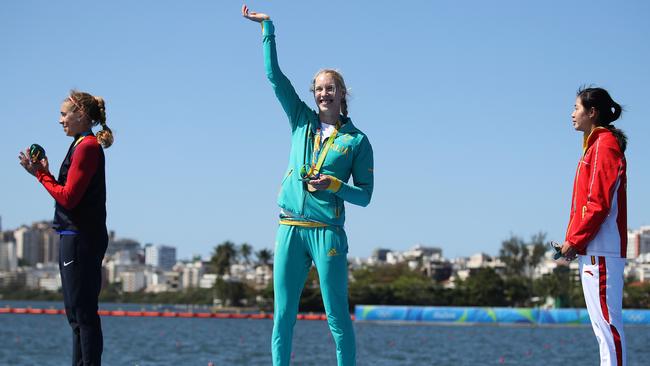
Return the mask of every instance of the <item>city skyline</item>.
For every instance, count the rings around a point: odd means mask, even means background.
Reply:
[[[160,263],[158,257],[161,251],[167,252],[162,256],[170,259],[164,260],[166,264],[160,267],[170,267],[177,261],[194,261],[197,256],[203,260],[209,261],[217,246],[229,241],[237,247],[246,244],[250,245],[256,250],[270,249],[273,253],[273,247],[257,247],[250,243],[242,242],[238,243],[227,239],[216,242],[212,247],[211,251],[206,255],[199,253],[193,253],[189,255],[177,255],[179,247],[171,243],[156,243],[132,237],[119,236],[117,231],[109,228],[109,244],[107,256],[113,255],[115,250],[121,250],[121,244],[119,248],[112,247],[117,243],[127,243],[131,246],[138,246],[145,256],[152,256],[151,263],[146,259],[145,264]],[[634,259],[640,254],[650,253],[650,225],[643,225],[636,228],[628,228],[628,240],[627,259]],[[356,259],[369,258],[374,255],[377,250],[385,250],[392,252],[407,251],[411,248],[419,246],[440,249],[440,255],[444,258],[452,259],[457,258],[467,258],[479,254],[483,254],[498,258],[498,252],[477,251],[463,255],[447,256],[443,254],[445,250],[444,246],[433,245],[421,242],[407,244],[403,243],[397,247],[389,246],[377,246],[372,248],[370,253],[364,256],[355,256],[349,255],[350,260]],[[2,238],[9,232],[13,234],[32,228],[42,232],[43,238],[39,238],[40,242],[50,243],[58,241],[53,238],[56,234],[49,226],[50,221],[45,220],[35,221],[29,224],[23,224],[15,228],[3,228],[2,219],[0,215],[0,243],[8,242]],[[45,249],[40,257],[53,258],[52,250]],[[531,238],[515,235],[503,240],[516,237],[525,241]],[[29,263],[37,261],[29,260]],[[18,244],[16,238],[14,243]]]
[[[272,267],[268,261],[270,257],[261,252],[255,253],[258,260],[250,260],[250,248],[232,243],[221,243],[214,258],[176,259],[176,247],[163,245],[143,244],[129,238],[121,238],[111,231],[108,250],[102,261],[104,284],[120,287],[124,293],[158,293],[183,292],[189,289],[213,289],[219,280],[247,283],[259,290],[266,289],[273,277]],[[536,279],[552,277],[560,266],[567,268],[576,276],[580,276],[578,262],[554,260],[552,250],[537,236],[528,240],[511,240],[497,255],[480,252],[464,257],[446,257],[441,248],[415,245],[406,250],[396,250],[392,248],[376,248],[370,256],[363,258],[349,258],[348,264],[351,271],[377,266],[405,264],[409,270],[422,275],[448,288],[455,288],[458,281],[465,281],[483,269],[489,269],[501,276],[506,276],[511,268],[520,268],[526,276]],[[36,222],[15,229],[0,232],[0,289],[17,288],[36,290],[59,291],[61,284],[58,257],[45,254],[57,252],[58,240],[47,222]],[[629,248],[624,274],[627,280],[643,283],[650,280],[650,226],[628,231]]]

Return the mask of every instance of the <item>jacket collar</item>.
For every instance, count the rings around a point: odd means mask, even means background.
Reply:
[[[583,153],[585,153],[590,146],[595,142],[602,133],[605,133],[610,132],[607,128],[603,127],[597,127],[593,129],[589,135],[584,137],[583,142]]]
[[[342,124],[341,128],[339,130],[339,134],[357,132],[359,131],[354,125],[349,117],[347,117],[340,115],[339,120]],[[320,126],[320,122],[316,113],[316,118],[311,121],[311,129],[313,133],[316,133],[317,128]]]
[[[74,136],[73,145],[73,146],[77,146],[85,137],[90,136],[94,136],[92,132],[92,130],[88,131],[86,131],[81,133]]]

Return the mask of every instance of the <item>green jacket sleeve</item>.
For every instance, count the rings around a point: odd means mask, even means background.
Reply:
[[[273,23],[269,19],[262,22],[263,43],[264,61],[267,78],[271,83],[277,97],[285,112],[289,118],[292,130],[295,130],[299,123],[306,121],[301,115],[310,109],[303,101],[301,101],[294,88],[287,77],[281,71],[278,63]]]
[[[359,148],[355,151],[355,155],[352,166],[352,171],[353,185],[345,182],[338,181],[335,185],[338,189],[334,193],[343,200],[353,204],[365,207],[370,203],[374,185],[373,156],[372,146],[365,135],[359,144]]]

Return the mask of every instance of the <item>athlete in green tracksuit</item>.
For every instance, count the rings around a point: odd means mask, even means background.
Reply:
[[[292,139],[288,170],[283,179],[278,201],[281,211],[274,256],[274,324],[272,340],[273,365],[290,365],[292,336],[298,310],[300,296],[309,270],[313,261],[319,274],[321,291],[330,329],[336,344],[338,365],[356,365],[356,351],[354,331],[349,312],[348,291],[347,239],[343,226],[345,218],[344,201],[363,206],[369,205],[373,188],[373,152],[368,139],[347,116],[346,89],[342,76],[334,70],[322,70],[315,76],[312,87],[319,112],[311,109],[299,98],[291,84],[278,66],[273,23],[267,15],[252,12],[244,5],[241,12],[245,17],[262,24],[264,57],[267,76],[290,122]],[[347,183],[352,175],[354,184]]]

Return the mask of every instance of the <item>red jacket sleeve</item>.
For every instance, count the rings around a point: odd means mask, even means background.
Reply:
[[[72,209],[78,204],[86,191],[91,180],[97,169],[100,157],[99,145],[90,140],[86,143],[85,138],[76,148],[71,158],[71,163],[65,185],[60,185],[52,175],[41,172],[36,173],[39,181],[56,201],[66,209]]]
[[[586,187],[587,197],[586,204],[581,207],[577,207],[576,216],[572,220],[580,220],[570,227],[567,238],[571,245],[580,251],[585,249],[589,242],[595,237],[610,211],[615,188],[620,176],[623,163],[623,155],[617,147],[607,145],[601,141],[597,141],[590,164],[586,166],[590,170],[589,174],[588,187]]]

